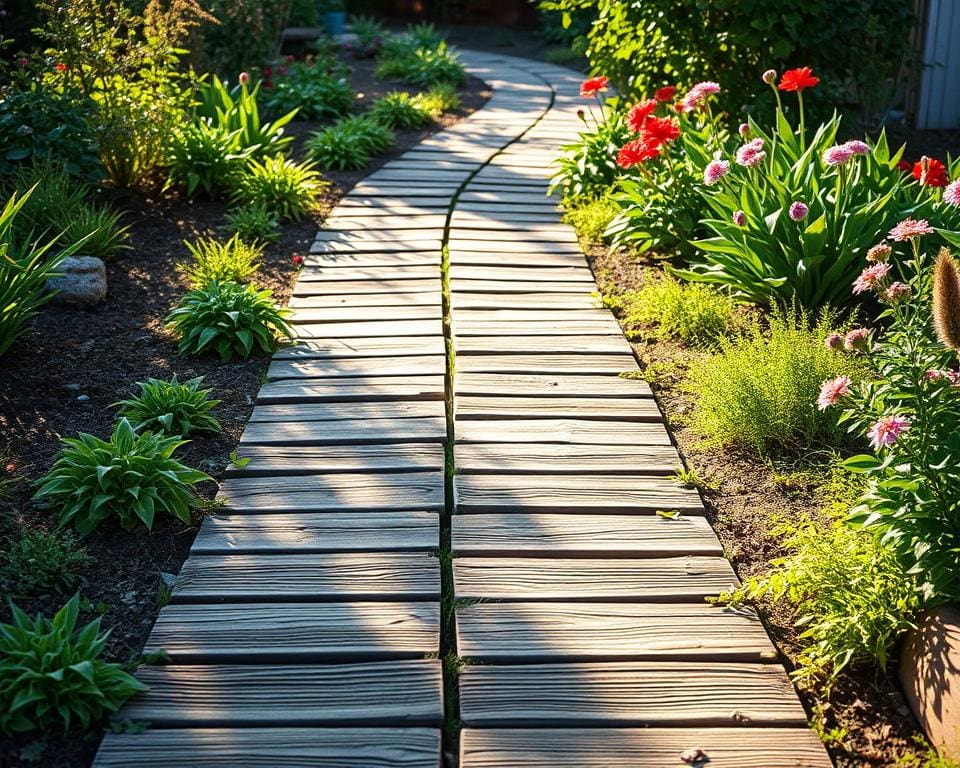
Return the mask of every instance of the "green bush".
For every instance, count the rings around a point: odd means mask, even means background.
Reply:
[[[226,214],[226,231],[238,237],[243,241],[251,243],[268,243],[276,241],[280,235],[280,223],[277,214],[270,210],[265,204],[245,204],[231,211]]]
[[[312,134],[305,144],[306,154],[323,169],[355,170],[365,167],[369,162],[372,155],[382,153],[393,143],[393,134],[391,130],[370,116],[352,116],[342,119],[333,125]]]
[[[41,529],[34,530],[24,529],[19,538],[4,553],[4,564],[0,570],[0,576],[5,583],[5,592],[16,595],[31,595],[57,588],[69,589],[75,586],[78,579],[78,570],[91,559],[71,532],[56,530],[49,533]]]
[[[291,10],[291,0],[207,0],[204,5],[218,23],[204,23],[191,40],[191,63],[200,71],[216,72],[222,76],[229,76],[244,70],[250,70],[279,57],[281,36]],[[308,0],[297,0],[305,5]]]
[[[239,130],[230,131],[214,125],[209,120],[201,119],[183,127],[172,135],[168,148],[166,161],[169,171],[167,186],[184,189],[190,198],[199,190],[211,198],[235,186],[253,152],[241,146]]]
[[[21,610],[11,603],[12,623],[0,625],[0,731],[9,736],[17,733],[48,732],[60,725],[65,733],[75,722],[85,729],[101,720],[107,714],[117,711],[128,698],[148,688],[128,674],[119,664],[107,662],[100,658],[111,633],[100,631],[100,616],[76,631],[80,603],[76,594],[50,621],[38,614],[33,621]]]
[[[258,291],[251,286],[230,282],[221,283],[213,282],[202,288],[191,291],[185,295],[179,304],[166,318],[166,325],[180,338],[180,354],[200,354],[207,351],[216,351],[225,362],[233,357],[248,358],[256,348],[266,353],[274,352],[279,337],[292,337],[293,331],[285,319],[289,311],[276,306],[271,300],[272,294],[269,290]]]
[[[371,58],[377,54],[389,33],[380,21],[372,17],[363,15],[353,17],[350,24],[351,30],[356,36],[355,42],[346,44],[344,48],[354,57],[360,59]]]
[[[244,205],[261,206],[279,219],[301,220],[316,206],[316,197],[330,185],[314,169],[313,163],[299,164],[292,160],[279,156],[266,158],[262,161],[249,160],[245,173],[239,178],[233,196],[233,202]]]
[[[459,56],[448,48],[444,41],[432,47],[409,47],[405,49],[396,49],[392,52],[385,46],[377,58],[376,77],[383,79],[397,79],[414,86],[425,88],[442,84],[458,85],[464,83],[466,78],[463,66],[459,61]]]
[[[606,119],[589,130],[580,133],[578,140],[563,147],[563,153],[556,162],[558,169],[552,178],[551,191],[559,190],[563,198],[576,200],[582,198],[592,199],[606,195],[615,184],[620,174],[620,169],[616,162],[621,147],[633,137],[622,112],[611,107]]]
[[[178,270],[188,279],[192,288],[201,288],[213,281],[243,283],[249,281],[259,268],[259,259],[263,250],[258,246],[244,241],[236,234],[225,242],[210,238],[201,238],[194,242],[184,241],[193,258],[192,262],[177,265]]]
[[[349,113],[354,107],[354,91],[341,66],[329,63],[323,59],[292,62],[286,66],[286,74],[274,73],[270,89],[264,84],[265,104],[274,113],[286,113],[296,109],[301,119],[337,118]]]
[[[421,127],[431,122],[432,118],[431,114],[417,98],[400,91],[393,91],[376,100],[370,108],[369,115],[386,127],[393,130],[409,130]]]
[[[211,479],[205,473],[189,468],[173,458],[173,454],[185,441],[149,432],[138,434],[128,419],[120,418],[108,442],[83,432],[76,438],[63,438],[60,456],[40,482],[35,498],[47,500],[58,509],[60,525],[73,525],[81,535],[87,535],[107,519],[116,519],[126,531],[133,530],[139,523],[151,530],[157,512],[164,512],[190,524],[190,509],[196,502],[194,484]]]
[[[696,400],[691,415],[691,425],[709,444],[739,447],[763,455],[778,449],[801,449],[816,442],[837,443],[836,418],[819,410],[816,403],[823,380],[842,374],[856,378],[861,368],[856,360],[839,357],[824,345],[824,339],[831,331],[832,318],[823,314],[811,328],[806,314],[797,311],[770,315],[768,330],[755,321],[741,337],[721,341],[719,352],[692,364],[686,385]]]
[[[191,434],[204,432],[221,433],[221,424],[211,412],[221,401],[209,398],[211,389],[200,389],[204,377],[197,377],[181,383],[175,374],[169,381],[150,378],[145,382],[137,382],[140,394],[113,404],[120,408],[120,415],[129,420],[137,431],[149,430],[168,435],[185,437]]]
[[[257,83],[251,90],[246,82],[242,82],[230,89],[214,74],[211,80],[201,83],[198,92],[199,102],[195,108],[197,117],[205,120],[226,134],[236,133],[237,145],[250,157],[259,158],[278,154],[292,141],[292,137],[284,136],[284,128],[297,114],[296,108],[272,122],[262,122],[258,102],[262,83]]]
[[[621,314],[621,322],[630,337],[644,332],[658,339],[676,338],[687,344],[702,347],[712,347],[736,330],[740,322],[736,305],[728,295],[708,286],[683,283],[668,277],[650,278],[637,290],[604,296],[604,303]]]
[[[416,98],[419,102],[421,107],[435,119],[440,118],[444,113],[460,109],[461,101],[454,85],[447,83],[443,83],[434,86],[424,93],[419,94]]]
[[[620,207],[607,196],[591,200],[573,201],[567,206],[563,216],[565,222],[573,226],[581,240],[588,244],[600,243],[606,241],[605,233],[610,223],[620,212]]]

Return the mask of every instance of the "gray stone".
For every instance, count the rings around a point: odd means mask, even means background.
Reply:
[[[177,577],[173,574],[165,572],[161,572],[160,576],[163,583],[166,587],[171,588],[173,587]]]
[[[84,394],[82,394],[77,397],[77,401],[80,402],[86,402],[90,400],[89,396]]]
[[[90,305],[98,303],[106,297],[107,289],[105,263],[99,258],[87,256],[65,258],[58,271],[63,274],[58,277],[50,277],[47,282],[47,289],[57,292],[53,300],[59,303]]]

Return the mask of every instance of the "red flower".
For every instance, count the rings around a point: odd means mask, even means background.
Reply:
[[[676,140],[680,135],[680,128],[679,124],[675,119],[667,117],[661,118],[655,117],[651,117],[646,122],[643,128],[643,133],[642,137],[646,142],[659,148],[663,144],[667,142]]]
[[[946,186],[949,182],[946,166],[942,162],[934,158],[924,156],[912,167],[912,174],[914,178],[920,181],[921,185],[925,186],[940,187]]]
[[[63,63],[57,63],[55,66],[55,70],[58,72],[62,73],[67,71],[67,65]]]
[[[675,95],[677,90],[676,86],[671,85],[660,88],[656,91],[654,95],[655,100],[659,102],[666,102],[671,100]]]
[[[649,99],[641,102],[633,106],[629,111],[627,115],[627,123],[633,132],[638,133],[642,130],[644,123],[657,107],[657,101],[653,99]]]
[[[654,146],[642,138],[627,143],[620,150],[616,159],[616,163],[621,167],[625,169],[629,169],[638,164],[655,157],[659,154],[659,146]]]
[[[783,91],[799,92],[815,86],[820,82],[818,78],[812,75],[812,70],[808,67],[802,67],[785,72],[782,76],[778,88]]]
[[[262,85],[263,89],[271,89],[273,86],[272,80],[266,79],[262,81]]]
[[[675,102],[674,107],[677,113],[682,114],[686,111],[686,106],[682,100]]]
[[[304,257],[298,253],[294,253],[291,258],[291,262],[295,265],[298,266],[302,265],[304,261]]]
[[[272,68],[266,66],[262,68],[261,74],[263,78],[269,78],[272,76],[273,72]]]
[[[906,160],[900,160],[897,166],[898,170],[902,172],[911,172],[913,168],[913,164]]]
[[[295,57],[293,55],[289,55],[285,58],[288,63],[292,63],[295,61]]]
[[[581,97],[592,97],[597,95],[598,93],[606,91],[608,86],[608,78],[604,76],[587,79],[581,84],[580,93]]]

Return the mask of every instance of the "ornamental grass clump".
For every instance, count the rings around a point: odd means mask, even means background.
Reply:
[[[189,468],[172,456],[185,442],[181,439],[147,431],[138,434],[129,420],[121,417],[108,441],[83,432],[76,438],[63,438],[60,456],[41,480],[35,498],[45,501],[56,509],[61,526],[72,525],[80,535],[87,535],[105,521],[114,520],[129,532],[140,524],[151,530],[157,513],[165,513],[186,523],[191,521],[190,509],[197,503],[194,485],[212,479],[201,471]]]
[[[785,450],[800,450],[815,443],[839,444],[840,440],[836,417],[817,408],[816,401],[823,380],[844,374],[852,380],[858,378],[862,367],[857,358],[836,355],[823,342],[833,331],[834,318],[827,313],[821,314],[811,326],[810,317],[802,311],[793,310],[771,314],[767,328],[755,319],[741,336],[719,340],[719,349],[714,355],[692,362],[686,386],[695,400],[691,415],[691,427],[710,445],[740,448],[761,456]]]
[[[187,241],[183,242],[193,257],[192,262],[177,264],[177,268],[189,281],[192,288],[200,288],[214,281],[224,282],[229,281],[241,283],[249,281],[259,269],[259,261],[262,251],[260,246],[243,241],[237,233],[225,242],[210,238],[202,238],[193,243]]]
[[[299,163],[279,155],[265,158],[262,162],[250,159],[244,172],[236,182],[232,202],[239,205],[261,207],[280,220],[287,219],[297,221],[306,217],[315,206],[319,195],[329,187],[329,182],[321,178],[313,163]]]
[[[838,358],[855,358],[868,367],[872,375],[854,383],[825,377],[817,403],[825,412],[841,411],[840,420],[857,437],[868,442],[872,452],[854,456],[845,463],[849,470],[866,475],[867,490],[848,518],[854,525],[873,531],[894,551],[903,568],[915,578],[922,599],[928,606],[960,599],[960,571],[957,567],[957,554],[960,550],[960,384],[958,365],[960,290],[956,261],[942,251],[933,266],[924,246],[933,231],[925,221],[908,219],[894,227],[887,238],[895,244],[871,251],[883,261],[868,264],[852,286],[853,293],[869,293],[883,305],[883,330],[853,330],[842,345],[832,340]],[[897,244],[906,244],[910,253],[900,255]]]
[[[38,614],[33,621],[24,612],[11,603],[11,624],[0,624],[0,731],[6,735],[36,732],[49,733],[52,729],[61,728],[66,733],[74,723],[86,729],[117,709],[131,696],[148,688],[117,664],[100,659],[111,634],[100,630],[101,617],[97,617],[81,629],[76,629],[80,606],[79,595],[75,595],[51,620]]]

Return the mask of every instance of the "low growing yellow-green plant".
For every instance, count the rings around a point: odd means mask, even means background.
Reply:
[[[244,283],[250,280],[259,268],[259,260],[262,250],[259,246],[242,240],[237,233],[225,242],[212,238],[201,238],[194,242],[187,241],[183,242],[193,257],[192,262],[177,264],[178,270],[186,276],[192,288],[201,288],[213,281],[223,282],[228,281]]]
[[[575,202],[568,207],[563,216],[565,222],[573,226],[581,240],[589,244],[606,242],[605,233],[610,223],[620,212],[619,206],[609,198],[604,196],[594,199],[585,199],[581,202]]]

